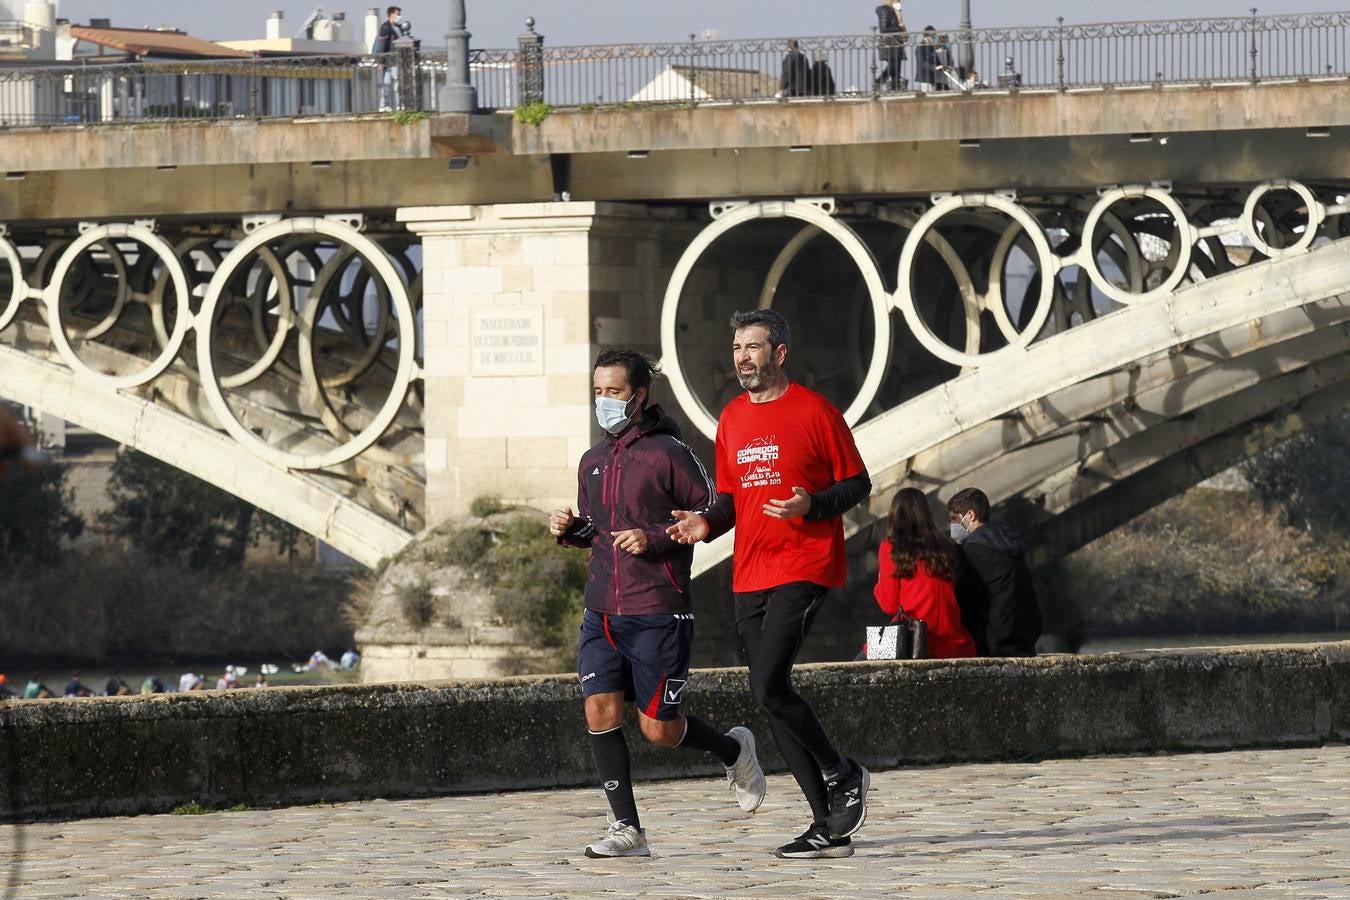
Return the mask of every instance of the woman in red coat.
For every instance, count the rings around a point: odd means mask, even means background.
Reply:
[[[935,527],[925,494],[915,488],[905,488],[895,493],[888,518],[888,536],[879,547],[880,569],[874,595],[881,609],[892,617],[901,612],[926,622],[930,656],[934,658],[972,657],[977,654],[974,641],[963,625],[954,589],[958,560],[957,546],[950,538]]]

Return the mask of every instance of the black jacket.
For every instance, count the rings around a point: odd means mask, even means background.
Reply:
[[[372,47],[372,54],[389,54],[394,52],[394,42],[401,37],[401,33],[397,26],[386,20],[381,24]]]
[[[788,51],[783,60],[780,81],[780,89],[787,96],[805,96],[808,92],[808,84],[810,77],[810,64],[804,54],[798,49],[793,49]]]
[[[957,595],[964,623],[974,638],[979,656],[1034,656],[1036,643],[1041,631],[1041,618],[1031,571],[1026,561],[1027,548],[1014,531],[1005,525],[989,522],[974,530],[961,545],[962,567],[958,577]]]

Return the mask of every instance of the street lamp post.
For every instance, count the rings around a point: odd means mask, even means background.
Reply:
[[[974,56],[972,40],[972,32],[971,5],[970,0],[961,0],[961,19],[960,23],[961,33],[960,65],[967,74],[974,68]]]
[[[469,59],[469,40],[471,36],[466,27],[466,17],[465,0],[449,0],[449,30],[446,35],[447,61],[447,83],[440,93],[438,107],[439,111],[453,113],[474,113],[477,108],[476,91],[470,80]]]

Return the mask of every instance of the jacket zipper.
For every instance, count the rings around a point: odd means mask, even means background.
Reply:
[[[668,579],[676,591],[682,595],[684,592],[676,579],[672,568],[668,560],[663,559],[662,562]]]

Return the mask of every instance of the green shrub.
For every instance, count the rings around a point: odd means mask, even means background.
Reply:
[[[437,608],[436,600],[429,582],[425,579],[402,585],[396,589],[400,612],[407,623],[415,629],[422,630],[428,627],[434,619]]]
[[[553,109],[550,105],[542,101],[535,101],[516,108],[513,114],[517,122],[537,127],[552,113]]]
[[[470,506],[470,513],[477,518],[487,518],[503,511],[504,507],[500,498],[494,495],[483,495],[474,499]]]

